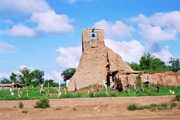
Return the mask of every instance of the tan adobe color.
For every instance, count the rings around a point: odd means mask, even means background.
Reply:
[[[130,66],[125,63],[120,56],[114,52],[104,44],[104,30],[102,29],[84,29],[82,33],[82,54],[79,65],[75,73],[72,78],[68,84],[68,89],[69,91],[73,91],[81,89],[81,88],[96,84],[100,85],[101,84],[103,80],[108,82],[112,81],[112,80],[117,73],[120,73],[133,72],[133,71]],[[91,40],[91,35],[94,34],[95,34],[96,38],[92,38]]]

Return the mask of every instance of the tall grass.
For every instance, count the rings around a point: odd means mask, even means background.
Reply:
[[[11,96],[9,89],[7,90],[0,90],[0,100],[27,100],[40,99],[46,97],[47,97],[50,99],[55,99],[72,98],[78,98],[101,97],[119,97],[130,96],[128,97],[135,96],[156,96],[171,95],[170,90],[170,89],[174,91],[176,95],[177,94],[180,93],[180,86],[176,87],[172,86],[162,86],[160,87],[160,91],[158,92],[155,85],[151,85],[151,87],[144,87],[144,92],[141,91],[139,87],[137,87],[137,91],[135,94],[133,88],[130,89],[129,92],[125,91],[120,92],[116,91],[111,88],[108,87],[108,94],[106,94],[106,90],[104,88],[100,90],[97,92],[83,93],[79,91],[80,92],[68,92],[65,94],[63,87],[61,96],[57,97],[58,88],[56,87],[45,88],[43,92],[40,94],[39,88],[26,88],[22,89],[22,93],[23,93],[21,97],[18,97],[18,89],[14,89],[14,96]],[[180,94],[178,97],[178,94],[176,100],[180,100]],[[50,95],[46,95],[49,91]],[[27,97],[27,93],[28,91],[28,95]]]

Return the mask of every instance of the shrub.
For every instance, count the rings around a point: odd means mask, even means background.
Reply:
[[[150,109],[158,106],[155,104],[150,104],[149,106],[149,110]]]
[[[139,110],[150,109],[151,111],[155,111],[155,110],[157,106],[156,104],[152,104],[143,106],[136,106],[135,104],[131,104],[128,106],[128,110],[133,110],[131,111]]]
[[[25,114],[29,112],[27,110],[23,110],[22,113],[26,113]]]
[[[180,101],[180,94],[176,95],[176,100],[179,101]]]
[[[49,100],[48,98],[43,98],[41,99],[39,100],[41,101],[37,101],[35,106],[33,107],[38,108],[49,108],[50,107]]]
[[[22,102],[19,102],[19,108],[23,108],[23,106],[24,106]]]
[[[170,106],[170,109],[172,109],[178,105],[174,102],[172,102]]]
[[[134,104],[130,104],[127,109],[133,111],[138,110],[138,106],[137,106]]]
[[[159,111],[160,110],[164,110],[168,108],[168,104],[164,103],[160,104],[158,106]]]

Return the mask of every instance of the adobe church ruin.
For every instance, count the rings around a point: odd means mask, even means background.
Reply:
[[[131,68],[131,67],[126,64],[119,55],[115,53],[109,48],[105,45],[104,40],[104,33],[103,29],[84,29],[82,33],[82,54],[80,62],[78,67],[75,73],[72,78],[68,84],[68,89],[69,91],[73,91],[81,89],[81,88],[96,84],[101,85],[103,80],[107,82],[109,84],[117,73],[119,74],[129,72],[134,72]]]
[[[127,86],[131,87],[137,83],[138,72],[137,71],[133,71],[131,67],[126,64],[119,55],[115,53],[109,48],[104,44],[104,33],[103,29],[84,29],[82,33],[82,54],[80,62],[78,67],[75,73],[71,79],[68,84],[68,90],[71,91],[75,91],[88,86],[93,85],[101,85],[104,80],[108,84],[106,85],[111,85],[111,83],[114,83],[114,88],[120,90],[127,90]],[[153,84],[161,84],[167,86],[179,86],[180,84],[180,72],[164,72],[162,73],[157,73],[151,74],[149,73],[145,74],[141,74],[140,79],[142,84],[144,84],[146,80],[145,78],[148,78],[152,85]]]

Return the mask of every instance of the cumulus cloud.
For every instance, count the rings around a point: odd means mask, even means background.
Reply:
[[[11,13],[20,13],[29,14],[35,12],[42,12],[46,11],[50,9],[49,5],[43,0],[15,0],[17,1],[11,0],[1,0],[0,3],[0,13],[4,14]]]
[[[65,32],[69,32],[73,30],[74,29],[72,25],[68,24],[72,21],[67,15],[61,14],[63,15],[57,14],[53,11],[52,10],[47,12],[42,12],[34,13],[32,14],[31,19],[32,21],[38,24],[37,29],[43,31],[47,32],[48,33],[54,33]]]
[[[72,32],[74,28],[71,24],[70,24],[73,20],[68,17],[69,16],[63,14],[59,14],[55,13],[55,11],[51,9],[49,5],[47,4],[45,0],[16,0],[16,2],[13,0],[1,0],[0,3],[0,14],[6,14],[10,13],[17,14],[28,14],[31,16],[30,19],[31,22],[36,23],[34,24],[38,26],[33,27],[22,25],[22,23],[16,24],[9,30],[0,30],[0,34],[3,34],[17,37],[21,36],[26,37],[36,37],[37,35],[36,31],[35,30],[34,28],[38,28],[36,30],[43,31],[41,32],[53,33]]]
[[[16,46],[6,43],[0,41],[0,54],[13,53],[18,52],[17,48],[16,47]]]
[[[145,48],[139,41],[135,40],[129,41],[130,42],[122,41],[123,42],[113,40],[111,39],[105,39],[105,44],[115,52],[121,56],[124,61],[129,62],[134,62],[139,63],[139,61],[141,57],[144,52],[147,52],[147,48],[146,50]],[[153,43],[155,44],[152,44],[150,48],[151,54],[165,62],[168,62],[170,57],[174,57],[173,56],[169,50],[169,47],[167,46],[163,46],[161,49],[157,43]]]
[[[26,26],[25,26],[21,24],[17,24],[19,25],[15,25],[9,30],[0,30],[0,34],[4,34],[17,37],[33,37],[37,36],[37,34],[35,30]]]
[[[105,39],[105,44],[115,52],[120,55],[123,59],[124,61],[128,62],[132,63],[130,62],[134,62],[138,63],[140,58],[145,50],[145,49],[141,44],[141,43],[136,40],[128,41],[130,42],[122,41],[123,42],[113,40],[111,39]]]
[[[111,22],[105,20],[101,20],[101,21],[96,22],[94,25],[95,28],[99,28],[104,29],[105,35],[107,35],[106,37],[112,38],[126,36],[126,35],[130,36],[130,33],[135,31],[135,29],[131,26],[129,26],[120,21],[119,20],[114,23],[114,24]]]
[[[176,39],[177,31],[174,29],[169,28],[162,30],[164,29],[160,26],[154,26],[142,24],[139,24],[139,26],[141,29],[141,34],[143,34],[144,38],[152,41],[159,41],[170,40],[174,40]]]
[[[169,48],[168,46],[164,46],[162,49],[156,52],[155,52],[151,54],[154,55],[156,57],[161,59],[162,61],[167,62],[168,62],[170,57],[172,57],[174,56],[170,53]]]
[[[82,47],[80,44],[79,46],[73,47],[69,47],[65,48],[61,47],[57,49],[57,53],[59,53],[59,56],[56,60],[57,64],[61,67],[66,68],[77,68],[79,63],[80,57],[82,53]]]
[[[7,35],[15,37],[30,37],[28,38],[32,37],[36,37],[38,34],[35,29],[25,26],[21,24],[16,24],[18,25],[13,25],[13,27],[7,30],[8,29],[4,30],[0,30],[0,35]]]
[[[141,14],[136,17],[130,19],[130,21],[137,23],[140,29],[141,34],[143,34],[144,38],[145,38],[149,40],[156,41],[173,40],[177,39],[177,36],[180,32],[180,11],[171,11],[173,12],[161,13],[157,13],[152,16],[148,17],[142,14]]]

